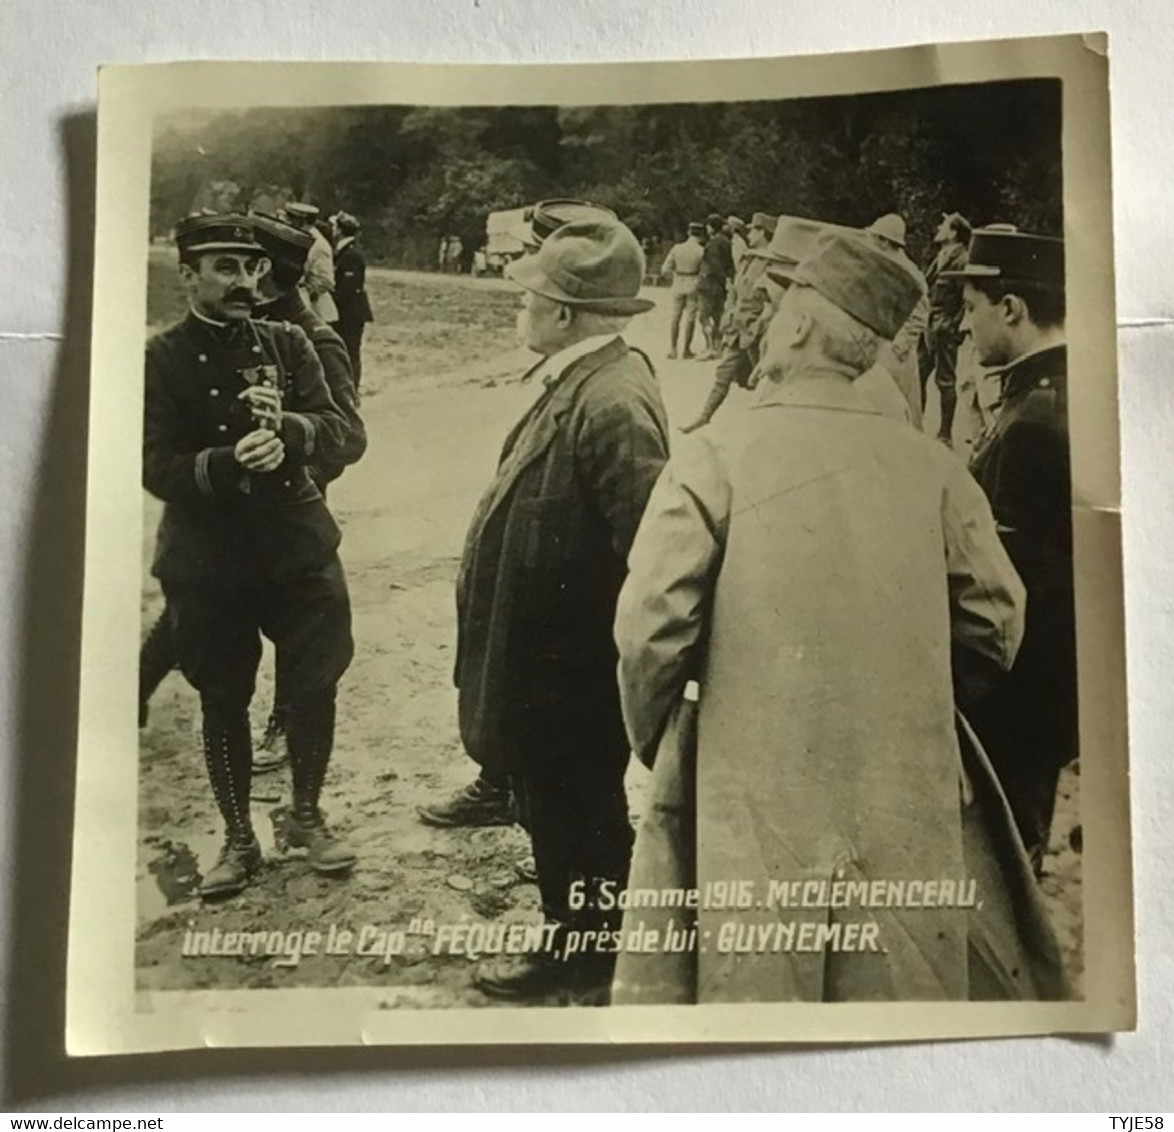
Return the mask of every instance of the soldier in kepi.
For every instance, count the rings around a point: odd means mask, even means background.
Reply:
[[[333,295],[335,284],[334,252],[330,242],[316,226],[320,213],[319,207],[303,202],[289,202],[283,210],[284,217],[291,225],[307,233],[313,241],[307,260],[302,285],[311,308],[328,324],[336,322],[339,314]]]
[[[1060,239],[1022,233],[1007,224],[973,232],[967,265],[951,276],[965,285],[963,329],[969,332],[982,365],[999,368],[1002,399],[992,428],[978,441],[970,468],[989,498],[1002,541],[1028,591],[1024,642],[1009,677],[971,708],[969,716],[999,776],[1037,873],[1047,846],[1060,770],[1078,754],[1077,692],[1070,467],[1067,416],[1064,245]]]
[[[263,860],[248,808],[253,764],[249,712],[264,635],[274,643],[288,701],[288,737],[294,793],[285,831],[291,846],[306,849],[313,869],[330,874],[349,870],[356,857],[324,822],[318,803],[333,748],[336,686],[353,656],[349,596],[337,550],[341,535],[308,468],[339,459],[347,444],[348,421],[330,395],[321,364],[307,336],[298,327],[254,321],[250,316],[268,263],[247,216],[201,216],[181,220],[176,227],[180,277],[191,305],[186,318],[149,340],[146,352],[143,478],[145,488],[164,502],[152,571],[162,584],[179,667],[200,696],[205,759],[212,790],[227,832],[220,858],[204,875],[200,891],[206,898],[240,892]]]
[[[343,444],[336,457],[316,460],[306,468],[312,480],[325,497],[327,484],[338,478],[346,467],[356,462],[366,451],[366,431],[358,410],[357,391],[345,342],[308,305],[300,287],[313,241],[312,236],[271,216],[255,213],[248,217],[272,267],[257,283],[261,301],[255,309],[255,316],[268,322],[287,323],[299,328],[307,335],[320,361],[332,399],[348,421]],[[257,774],[276,769],[287,761],[287,700],[280,667],[276,674],[273,706],[264,735],[257,745],[253,766]]]
[[[346,346],[350,359],[356,399],[359,395],[362,373],[362,340],[366,326],[373,321],[373,313],[366,285],[367,262],[358,242],[360,223],[353,215],[342,211],[333,218],[339,236],[335,249],[335,269],[336,283],[334,295],[338,316],[333,326]]]

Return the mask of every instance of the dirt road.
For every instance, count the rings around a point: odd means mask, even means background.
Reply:
[[[416,820],[415,806],[444,797],[470,780],[474,769],[458,742],[451,673],[454,639],[453,586],[466,524],[495,464],[502,437],[537,393],[517,379],[531,361],[513,342],[517,296],[499,281],[371,270],[369,282],[377,319],[365,343],[363,410],[371,440],[367,456],[331,487],[330,503],[345,532],[342,549],[354,610],[357,656],[340,689],[336,753],[323,798],[328,817],[353,843],[361,862],[347,880],[323,879],[275,843],[274,819],[289,796],[286,772],[257,778],[253,813],[268,861],[258,882],[227,903],[203,906],[194,895],[200,874],[219,849],[220,829],[202,765],[197,698],[177,673],[158,690],[141,743],[138,981],[143,990],[288,986],[371,986],[388,1008],[489,1004],[472,985],[473,964],[464,956],[432,955],[427,936],[409,935],[405,953],[385,956],[388,932],[427,917],[438,923],[535,918],[537,890],[517,879],[513,866],[527,849],[518,829],[436,830]],[[279,933],[287,945],[297,931],[352,931],[369,944],[280,966],[263,953],[242,957],[183,956],[186,932]],[[653,291],[658,310],[633,322],[628,339],[654,358],[671,419],[678,426],[703,402],[713,367],[697,361],[667,361],[667,291]],[[1075,775],[1069,775],[1047,885],[1074,969],[1079,969],[1079,859],[1067,843],[1076,815]],[[152,263],[151,317],[160,325],[183,311],[166,265]],[[254,729],[261,730],[271,697],[272,662],[267,651],[253,712]],[[148,575],[143,600],[145,625],[162,609],[158,588]],[[160,507],[148,498],[143,553],[148,564]],[[635,767],[629,775],[634,811],[639,812],[645,772]],[[723,412],[744,413],[748,396],[736,389]]]

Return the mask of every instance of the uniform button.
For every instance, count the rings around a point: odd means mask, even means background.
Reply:
[[[252,348],[252,352],[255,354],[260,354],[262,351],[260,345],[254,345]]]
[[[198,355],[198,361],[201,363],[207,363],[208,359],[207,355],[203,353]]]
[[[1051,383],[1049,379],[1045,378],[1040,380],[1039,387],[1044,388],[1049,388]]]
[[[228,431],[228,426],[225,424],[219,424],[218,427],[218,431],[223,433]]]
[[[291,487],[291,480],[287,479],[288,480],[283,481],[283,485],[287,488]]]
[[[219,396],[220,392],[219,388],[211,388],[209,392],[210,392],[210,396],[215,397]]]

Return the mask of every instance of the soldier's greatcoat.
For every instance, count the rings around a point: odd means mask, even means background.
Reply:
[[[884,419],[843,376],[813,371],[772,390],[736,437],[719,425],[688,439],[656,486],[635,542],[616,620],[625,719],[634,750],[650,762],[687,679],[700,681],[695,755],[654,767],[653,798],[637,836],[630,886],[749,885],[750,898],[670,914],[699,928],[698,947],[619,956],[613,1002],[738,1002],[965,999],[969,997],[1050,997],[1060,992],[1057,953],[1034,899],[1025,856],[1006,819],[1005,804],[979,754],[965,757],[958,736],[952,655],[972,654],[995,671],[1011,667],[1023,629],[1023,589],[1001,546],[983,493],[952,454],[906,425]],[[772,882],[814,884],[935,881],[974,877],[985,909],[981,917],[966,908],[779,904],[770,900]],[[722,951],[721,934],[730,923],[746,931],[877,925],[879,948],[789,947]],[[640,907],[624,921],[654,918]]]

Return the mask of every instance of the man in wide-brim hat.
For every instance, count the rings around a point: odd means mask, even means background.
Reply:
[[[449,796],[417,806],[417,815],[424,824],[445,828],[514,825],[516,814],[507,772],[483,765],[475,779]],[[525,220],[514,231],[530,255],[537,252],[549,236],[568,222],[598,220],[611,221],[616,219],[613,210],[590,202],[571,198],[541,200],[526,210]],[[525,879],[533,879],[530,862],[522,862],[516,871]]]
[[[908,404],[911,423],[920,429],[923,415],[923,408],[918,363],[918,346],[929,320],[929,300],[927,287],[926,293],[891,342],[882,347],[879,363],[890,375]],[[894,212],[879,217],[864,230],[882,249],[899,259],[924,282],[924,278],[907,254],[907,227],[903,218]]]
[[[710,946],[619,955],[612,1003],[956,1000],[1061,997],[1067,991],[1037,889],[988,762],[956,729],[956,694],[1010,667],[1023,632],[1024,590],[1002,546],[986,498],[958,459],[920,432],[885,419],[854,386],[921,297],[920,280],[858,231],[832,234],[795,272],[764,339],[760,399],[736,434],[702,429],[679,445],[654,490],[632,548],[615,624],[624,714],[633,750],[654,772],[632,866],[629,891],[690,889],[711,878],[737,878],[737,893],[719,907],[630,909],[624,930],[689,932]],[[841,896],[878,878],[920,888],[924,877],[973,877],[978,901],[952,896],[930,908],[857,906],[835,897],[801,906],[785,894],[845,882]],[[690,680],[701,684],[694,706],[683,702]],[[816,937],[839,944],[804,947]]]
[[[531,372],[540,396],[507,437],[498,467],[472,518],[457,583],[458,643],[456,673],[461,738],[468,753],[490,773],[509,774],[520,818],[531,839],[544,915],[559,946],[572,928],[594,933],[609,928],[598,898],[605,882],[618,892],[626,882],[632,840],[623,781],[630,754],[621,718],[612,625],[629,547],[653,484],[668,456],[667,420],[651,364],[621,336],[631,318],[655,305],[640,295],[646,262],[634,234],[618,221],[607,217],[566,223],[546,238],[539,252],[511,263],[505,273],[524,290],[519,336],[540,359]],[[490,995],[513,998],[531,997],[572,985],[607,986],[611,959],[594,951],[563,960],[550,951],[502,957],[479,971],[477,982]]]

